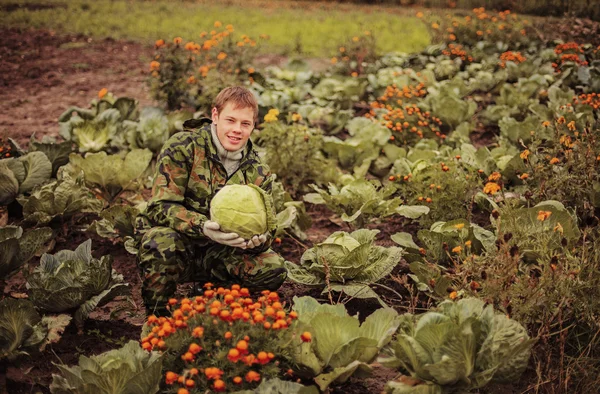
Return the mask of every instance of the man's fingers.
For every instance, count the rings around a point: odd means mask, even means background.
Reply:
[[[264,244],[267,240],[267,236],[264,234],[261,235],[257,237],[260,243],[260,244]]]
[[[219,223],[212,221],[207,221],[204,226],[206,229],[215,230],[219,230],[220,228],[220,227]]]
[[[229,246],[236,247],[244,249],[248,248],[247,247],[246,241],[241,238],[238,238],[242,241],[238,241],[229,243],[228,242]]]
[[[220,238],[225,241],[232,241],[238,238],[243,241],[243,238],[239,237],[240,236],[236,233],[232,233],[221,233]]]

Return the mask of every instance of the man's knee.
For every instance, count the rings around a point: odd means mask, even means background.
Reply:
[[[169,260],[180,255],[185,254],[186,250],[185,242],[182,235],[173,229],[166,227],[153,227],[145,233],[141,240],[138,257],[141,263],[150,260]]]

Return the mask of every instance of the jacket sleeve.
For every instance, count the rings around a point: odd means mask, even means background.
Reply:
[[[194,146],[189,133],[178,133],[169,139],[165,144],[157,160],[156,170],[153,182],[152,195],[146,210],[146,215],[155,225],[169,227],[194,239],[206,239],[201,229],[208,218],[201,213],[185,208],[184,201],[190,172],[194,158]]]

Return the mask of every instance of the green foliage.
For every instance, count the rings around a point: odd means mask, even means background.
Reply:
[[[65,173],[61,178],[43,186],[32,193],[30,197],[25,197],[19,198],[19,202],[23,207],[23,215],[26,221],[39,224],[49,224],[54,218],[64,221],[78,214],[85,213],[97,213],[102,210],[103,204],[84,184],[83,179],[79,177],[75,179]]]
[[[101,392],[143,394],[158,393],[161,377],[162,359],[158,353],[154,352],[149,353],[143,350],[137,341],[130,341],[121,348],[109,351],[92,357],[80,356],[79,364],[71,367],[56,364],[61,373],[60,375],[53,375],[53,380],[50,386],[51,394],[89,394]]]
[[[32,303],[29,300],[6,298],[0,301],[0,362],[5,360],[12,361],[21,356],[31,355],[32,352],[44,350],[47,344],[56,342],[60,339],[60,335],[71,320],[70,316],[62,315],[42,318],[36,311]]]
[[[421,217],[420,222],[422,226],[429,226],[438,221],[448,221],[460,217],[467,217],[471,211],[472,200],[480,186],[480,176],[479,171],[487,172],[497,168],[487,148],[476,149],[471,144],[461,144],[459,149],[452,150],[447,146],[440,146],[432,140],[424,139],[404,155],[395,160],[389,174],[392,181],[398,190],[397,194],[403,197],[408,204],[426,204],[429,209],[428,215]]]
[[[584,223],[588,222],[598,215],[598,209],[600,205],[600,175],[598,155],[600,148],[600,142],[597,131],[599,127],[597,123],[582,126],[575,117],[567,115],[565,121],[548,127],[551,137],[545,140],[537,137],[527,147],[528,156],[522,167],[522,173],[528,173],[528,177],[523,183],[535,202],[546,200],[555,200],[574,210],[578,218]]]
[[[29,193],[36,187],[49,180],[52,174],[52,164],[44,153],[40,152],[32,152],[17,158],[0,159],[0,205],[7,205],[14,201],[18,195]]]
[[[220,190],[211,201],[210,214],[210,219],[220,224],[222,231],[236,233],[241,237],[247,240],[256,235],[261,235],[273,231],[277,225],[275,216],[275,211],[272,196],[255,185],[250,184],[248,185],[227,185]]]
[[[41,141],[35,141],[35,132],[31,136],[29,143],[29,152],[39,151],[44,153],[52,164],[52,173],[51,177],[55,178],[60,167],[66,165],[69,161],[69,155],[72,151],[72,143],[68,141],[62,142],[57,142],[54,138],[44,135]]]
[[[313,378],[322,391],[326,390],[329,386],[346,382],[351,376],[360,377],[370,374],[372,369],[370,365],[376,358],[381,348],[388,344],[400,323],[397,312],[390,308],[382,308],[369,315],[361,325],[357,317],[349,316],[343,304],[331,305],[321,305],[313,297],[294,297],[294,309],[299,315],[298,333],[304,331],[302,337],[306,338],[306,332],[310,333],[311,341],[297,338],[293,344],[291,357],[296,366],[295,371],[298,375],[307,378]]]
[[[305,189],[310,182],[321,184],[334,180],[337,174],[335,167],[331,165],[331,161],[326,159],[320,151],[323,145],[323,137],[320,131],[296,122],[288,125],[281,121],[266,122],[256,138],[256,143],[264,153],[263,158],[265,162],[277,176],[287,190],[294,196]]]
[[[290,195],[285,191],[282,183],[277,181],[273,181],[272,188],[273,201],[275,206],[277,226],[275,236],[279,237],[286,233],[290,233],[301,240],[305,240],[307,237],[305,231],[312,226],[312,220],[306,212],[306,207],[302,201],[293,201]]]
[[[161,109],[153,107],[146,107],[142,109],[138,122],[127,120],[123,121],[123,127],[126,140],[130,149],[150,149],[154,154],[158,153],[170,135],[169,121],[167,117]]]
[[[135,233],[135,222],[137,215],[141,212],[138,208],[127,205],[114,205],[104,210],[99,213],[101,220],[96,220],[89,226],[87,230],[95,233],[104,238],[121,241],[128,252],[132,254],[137,254],[138,250],[134,237]]]
[[[540,203],[530,208],[524,207],[512,207],[508,205],[498,211],[501,216],[493,221],[497,228],[498,234],[505,234],[509,233],[519,238],[519,246],[522,252],[526,254],[531,261],[535,261],[539,257],[535,250],[544,250],[546,254],[562,250],[563,244],[574,245],[579,239],[581,235],[574,215],[565,208],[563,204],[557,201],[549,200]]]
[[[401,198],[391,196],[396,192],[396,186],[389,184],[382,187],[380,181],[368,181],[364,179],[357,179],[340,188],[333,184],[329,184],[328,190],[324,190],[312,185],[316,193],[305,194],[304,200],[314,204],[326,204],[328,208],[340,215],[343,221],[353,223],[356,227],[361,228],[373,218],[382,218],[396,214],[412,218],[417,218],[428,213],[428,208],[419,206],[403,206]]]
[[[21,227],[13,226],[0,227],[0,295],[3,291],[3,284],[7,278],[16,272],[43,248],[44,244],[52,238],[53,234],[52,230],[48,227],[35,229],[25,232]]]
[[[403,254],[403,249],[395,247],[387,248],[373,244],[379,230],[360,229],[349,234],[345,232],[335,232],[322,242],[307,250],[301,257],[300,266],[286,261],[288,276],[293,281],[307,285],[324,287],[323,293],[334,291],[343,292],[351,297],[364,298],[376,298],[382,302],[377,294],[368,286],[389,274],[398,263]]]
[[[125,191],[130,190],[136,190],[140,187],[136,181],[144,174],[152,159],[152,152],[147,149],[135,149],[127,153],[125,157],[118,155],[107,155],[106,152],[88,153],[85,157],[75,154],[70,154],[70,167],[68,171],[72,174],[78,174],[81,170],[84,174],[85,182],[88,187],[94,188],[98,188],[103,199],[111,203]]]
[[[517,322],[502,314],[494,312],[493,307],[476,298],[468,298],[456,302],[448,301],[441,303],[435,311],[430,311],[416,317],[409,314],[403,315],[397,337],[390,345],[390,356],[382,356],[378,361],[385,365],[397,368],[403,373],[421,381],[412,386],[398,382],[389,386],[385,392],[394,393],[402,392],[409,393],[436,392],[432,384],[438,386],[437,392],[442,393],[473,390],[483,387],[491,382],[510,382],[518,379],[527,366],[530,352],[535,340],[530,339],[524,327]],[[424,384],[428,389],[419,388]]]
[[[473,101],[464,98],[459,94],[456,93],[456,88],[449,83],[447,84],[440,84],[438,88],[431,91],[424,102],[425,107],[441,120],[446,125],[453,128],[468,120],[474,115],[478,105]]]
[[[112,108],[104,111],[96,115],[92,111],[70,108],[59,117],[60,127],[60,134],[65,140],[74,142],[78,147],[80,152],[97,152],[107,149],[112,141],[118,134],[121,117],[121,113],[116,109]]]
[[[36,307],[44,311],[55,312],[75,311],[74,316],[76,324],[80,326],[94,308],[102,305],[120,295],[125,295],[129,293],[128,284],[123,283],[123,276],[112,269],[112,259],[110,255],[104,256],[99,260],[92,257],[91,250],[91,239],[76,247],[75,251],[63,250],[53,255],[47,254],[42,255],[39,266],[27,275],[27,284],[29,297]]]
[[[336,137],[324,137],[324,142],[323,151],[331,158],[336,158],[342,169],[349,170],[354,170],[355,176],[360,177],[364,176],[373,162],[379,157],[381,149],[387,144],[392,133],[385,127],[365,118],[357,117],[348,122],[347,127],[350,137],[343,140]]]

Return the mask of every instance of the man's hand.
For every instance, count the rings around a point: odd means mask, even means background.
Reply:
[[[247,249],[251,249],[262,245],[267,241],[268,237],[268,233],[265,233],[265,234],[253,236],[247,243],[246,246]]]
[[[237,247],[245,250],[247,246],[247,242],[236,233],[227,233],[220,231],[220,225],[216,222],[208,220],[210,221],[206,221],[203,227],[203,233],[209,238],[215,242],[225,245],[233,247]]]

